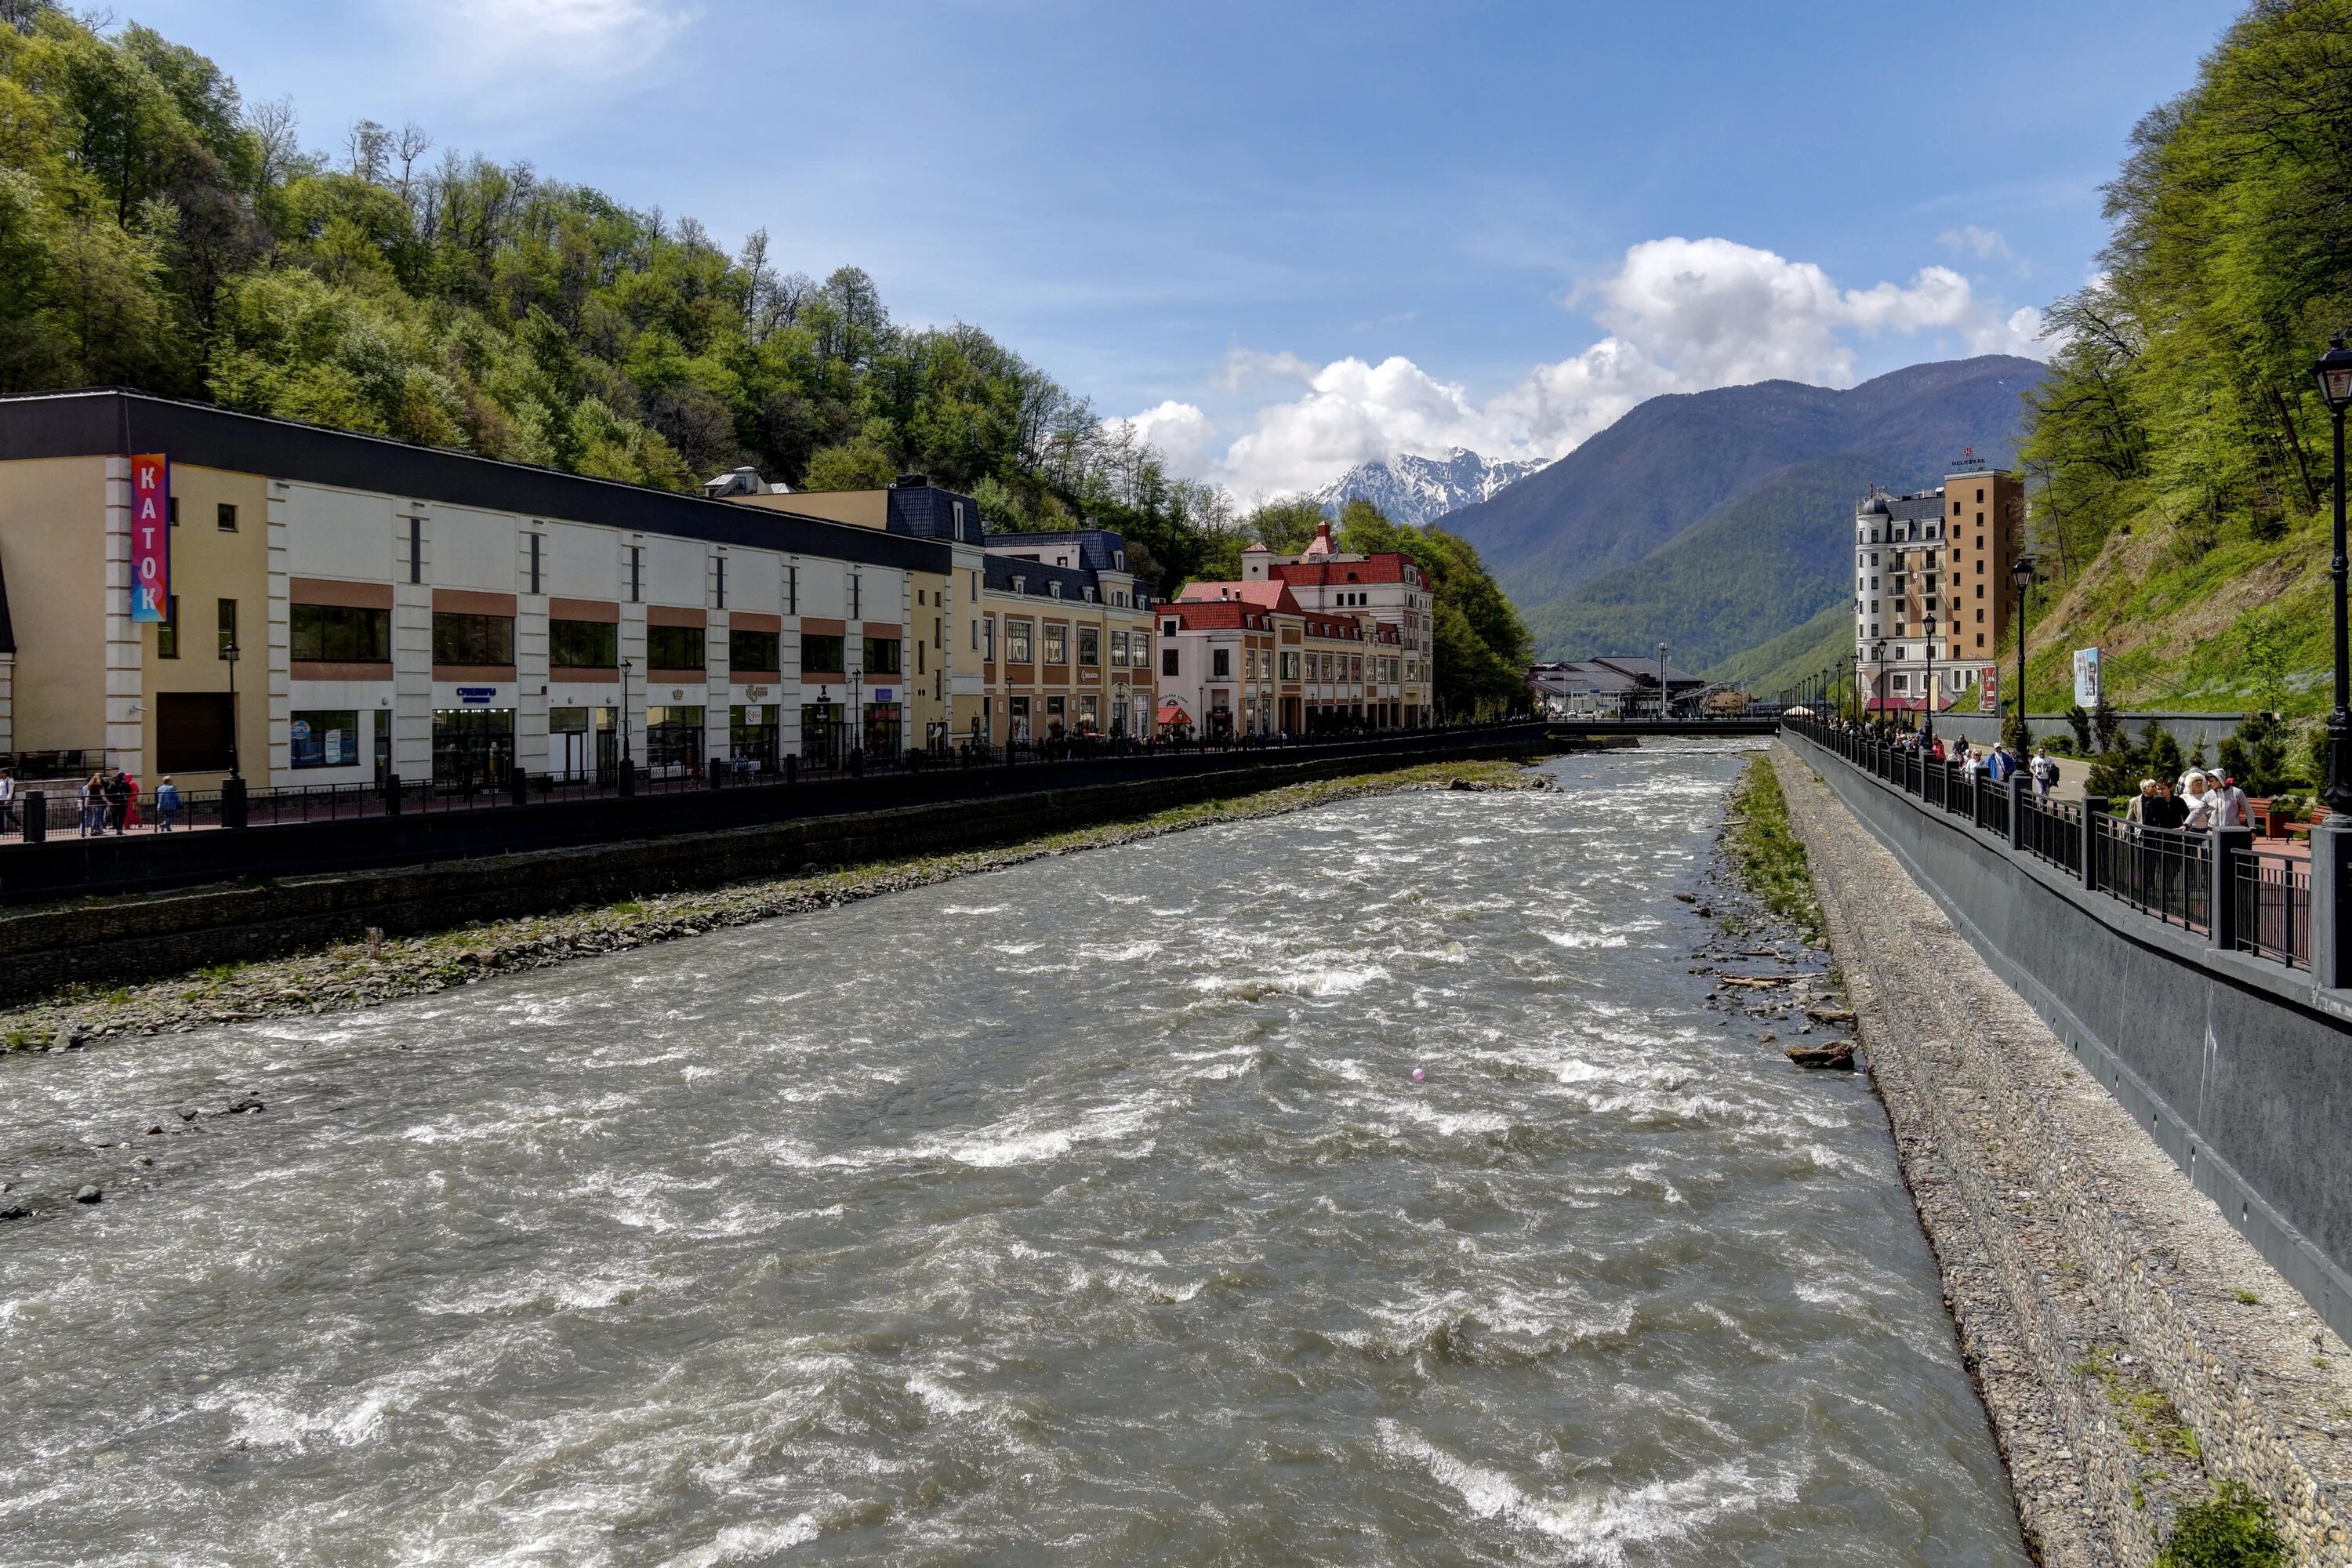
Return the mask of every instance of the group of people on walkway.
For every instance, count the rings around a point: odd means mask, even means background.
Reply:
[[[2030,757],[2022,759],[2003,741],[1988,749],[1973,748],[1965,737],[1958,738],[1948,750],[1942,738],[1882,726],[1879,739],[1902,752],[1922,754],[1930,762],[1945,764],[1998,785],[2005,785],[2011,777],[2022,773],[2040,801],[2047,802],[2061,778],[2058,765],[2043,747],[2036,746]],[[1867,734],[1867,727],[1834,722],[1832,727]]]
[[[2126,822],[2145,826],[2196,831],[2251,826],[2251,803],[2233,777],[2191,766],[2177,782],[2145,778],[2124,813]]]
[[[126,769],[100,769],[80,785],[79,792],[79,829],[81,837],[96,837],[110,833],[120,836],[142,826],[141,805],[142,791],[139,781]],[[170,832],[177,826],[183,802],[179,789],[169,774],[158,784],[151,800],[156,831]],[[9,815],[13,815],[13,779],[0,772],[0,783],[9,791]]]

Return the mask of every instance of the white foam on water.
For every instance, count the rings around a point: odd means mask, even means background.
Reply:
[[[668,1558],[663,1568],[719,1568],[723,1564],[758,1561],[817,1539],[823,1531],[813,1516],[804,1512],[780,1525],[730,1525],[719,1531],[708,1544]]]
[[[1009,912],[1013,908],[1011,904],[971,905],[948,904],[940,907],[939,912],[945,915],[959,916],[985,916]]]

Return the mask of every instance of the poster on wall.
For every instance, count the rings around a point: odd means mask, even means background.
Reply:
[[[168,457],[164,454],[144,454],[130,458],[132,484],[131,533],[131,621],[160,623],[168,620],[170,599],[170,487]]]
[[[2000,710],[1998,687],[1999,670],[1997,666],[1985,666],[1980,669],[1979,679],[1980,695],[1979,710],[1984,713],[1996,713]]]
[[[2102,699],[2100,649],[2094,647],[2074,650],[2073,658],[2074,702],[2085,709],[2095,707]]]

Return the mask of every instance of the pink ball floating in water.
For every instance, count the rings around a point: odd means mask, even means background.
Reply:
[[[1424,1068],[1417,1067],[1412,1070],[1411,1077],[1412,1081],[1415,1083],[1424,1082],[1426,1075]]]

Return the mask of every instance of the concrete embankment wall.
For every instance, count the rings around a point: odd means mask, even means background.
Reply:
[[[2209,760],[2214,759],[2220,742],[2233,732],[2244,716],[2241,712],[2147,711],[2119,714],[2123,733],[2135,743],[2143,739],[2149,722],[2161,722],[2182,746],[2184,755],[2201,742]],[[2002,739],[2002,718],[1994,714],[1954,711],[1938,714],[1935,723],[1939,735],[1966,737],[1973,746],[1990,747]],[[2029,724],[2037,737],[2073,736],[2063,712],[2029,715]]]
[[[1944,814],[1934,811],[1791,733],[1783,738],[1946,912],[1959,931],[2237,1228],[2338,1332],[2352,1337],[2352,1165],[2342,1158],[2352,1117],[2352,1021],[2340,1000],[2314,991],[2308,975],[2250,954],[2210,951],[2201,936],[2164,925]]]
[[[833,866],[986,847],[1098,823],[1299,784],[1436,762],[1538,756],[1551,749],[1538,729],[1433,737],[1427,743],[1303,756],[1279,751],[1254,753],[1239,763],[1104,783],[1073,782],[1013,793],[814,816],[749,826],[336,874],[42,907],[0,916],[0,1002],[26,1001],[75,983],[110,984],[278,955],[361,937],[372,926],[393,936]],[[1034,767],[1030,780],[1067,777]]]

